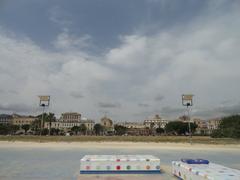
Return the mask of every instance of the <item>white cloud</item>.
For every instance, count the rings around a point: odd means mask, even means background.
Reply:
[[[181,93],[194,93],[194,114],[205,117],[221,111],[221,115],[235,111],[240,106],[232,106],[219,109],[219,104],[225,99],[234,99],[236,105],[240,102],[239,96],[240,86],[238,82],[240,78],[240,58],[240,39],[239,35],[240,27],[240,11],[239,6],[233,6],[230,11],[226,12],[220,8],[222,13],[216,13],[216,9],[210,7],[200,16],[182,27],[177,27],[151,35],[141,35],[137,33],[121,37],[122,43],[117,47],[111,49],[103,55],[93,56],[83,49],[90,46],[89,41],[91,39],[88,35],[81,37],[72,34],[68,31],[62,31],[53,43],[59,51],[44,50],[27,38],[18,38],[0,31],[0,76],[1,90],[0,97],[3,102],[1,107],[15,107],[14,104],[25,103],[26,107],[33,106],[37,108],[38,103],[37,94],[52,94],[51,110],[59,114],[65,111],[78,111],[87,116],[95,118],[102,114],[99,104],[103,102],[106,108],[110,106],[109,102],[117,102],[122,107],[109,109],[111,115],[118,120],[141,120],[152,113],[157,113],[170,117],[181,115]],[[84,98],[69,98],[69,95],[81,97],[83,93]],[[7,91],[13,89],[16,93],[10,95]],[[160,95],[164,97],[159,101],[154,100]],[[148,107],[145,112],[142,105]]]
[[[8,107],[15,107],[14,104],[22,104],[34,107],[32,113],[39,113],[38,102],[38,95],[45,94],[51,95],[52,99],[51,106],[52,104],[51,110],[58,114],[62,112],[71,110],[76,111],[84,111],[90,114],[90,108],[88,107],[94,108],[95,101],[99,102],[93,98],[101,96],[99,94],[91,95],[91,88],[95,92],[97,92],[98,86],[104,81],[111,78],[111,71],[102,65],[93,61],[87,60],[87,58],[93,58],[80,51],[72,51],[72,50],[60,52],[56,52],[46,51],[37,46],[35,43],[26,39],[20,39],[12,38],[2,31],[0,33],[0,50],[1,58],[0,65],[1,69],[0,73],[1,93],[0,95],[1,99],[1,106],[7,108],[2,108],[1,110],[10,110]],[[72,98],[69,98],[69,94],[77,91],[82,92],[86,97],[84,101],[82,99],[80,104],[76,98],[75,102]],[[13,90],[17,92],[13,95],[9,95],[9,90]],[[24,108],[18,108],[18,110],[24,110]]]
[[[85,35],[81,37],[77,37],[73,35],[69,34],[68,30],[66,28],[63,32],[58,35],[56,41],[53,42],[54,46],[58,49],[67,50],[76,50],[85,48],[90,46],[90,44],[91,36],[87,35]]]
[[[49,20],[53,22],[58,25],[65,27],[70,25],[74,22],[71,21],[71,15],[69,13],[65,12],[62,8],[58,6],[55,6],[49,10]]]
[[[136,35],[130,36],[125,36],[120,47],[111,50],[106,56],[109,64],[117,66],[124,72],[129,72],[128,79],[133,79],[134,84],[123,82],[127,79],[122,79],[123,83],[127,84],[131,87],[139,87],[135,94],[140,99],[147,101],[160,92],[165,98],[163,103],[168,106],[181,106],[181,102],[180,98],[182,93],[190,92],[195,94],[195,108],[204,107],[214,108],[218,106],[222,99],[233,98],[236,102],[240,100],[237,93],[240,89],[240,85],[236,82],[240,79],[240,70],[239,72],[240,63],[239,59],[240,55],[239,49],[240,45],[239,30],[240,32],[240,22],[237,17],[240,15],[239,6],[233,6],[228,13],[224,12],[216,17],[215,10],[210,8],[206,14],[201,16],[188,24],[183,28],[176,28],[166,32],[161,32],[157,35],[147,36]],[[168,115],[171,116],[176,116],[176,112]],[[160,112],[164,104],[158,108]]]

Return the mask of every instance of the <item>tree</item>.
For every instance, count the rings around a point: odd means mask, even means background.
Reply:
[[[117,135],[122,135],[126,134],[127,128],[123,126],[119,125],[115,125],[114,128],[116,136]]]
[[[221,138],[221,137],[236,138],[240,138],[240,115],[234,115],[230,116],[222,118],[218,129],[214,130],[212,134],[211,135],[212,137],[216,137]]]
[[[96,135],[100,135],[103,131],[103,126],[100,124],[98,123],[94,125],[94,131]]]
[[[20,126],[18,125],[9,125],[9,131],[11,134],[15,134],[20,128]]]
[[[56,121],[56,117],[55,117],[54,113],[50,113],[50,111],[46,118],[46,122],[49,122],[49,135],[51,135],[51,123]]]
[[[155,124],[152,122],[151,124],[150,122],[150,128],[152,136],[154,133],[155,135],[155,129],[154,128]]]
[[[72,133],[73,131],[76,136],[80,130],[80,127],[78,126],[73,126],[71,129]]]
[[[49,133],[49,129],[45,128],[43,130],[42,128],[42,133],[40,134],[44,135],[48,135]]]
[[[183,122],[179,121],[171,121],[173,122],[169,122],[165,127],[166,132],[172,134],[179,135],[183,135],[189,132],[189,127],[188,123]],[[191,128],[191,132],[194,133],[197,127],[198,126],[194,123],[190,123]]]
[[[28,124],[24,124],[20,127],[23,129],[24,129],[25,133],[30,129],[30,125]]]
[[[9,130],[9,129],[8,125],[2,124],[0,124],[0,134],[4,135],[8,134]]]
[[[51,128],[51,135],[59,135],[60,130],[55,128]]]
[[[164,133],[164,129],[160,127],[159,126],[156,130],[157,134],[161,134]]]
[[[39,135],[40,133],[40,128],[41,120],[39,119],[37,119],[30,124],[30,128],[33,132],[34,131],[35,134]]]
[[[44,122],[49,122],[49,128],[51,131],[51,122],[57,121],[56,120],[56,118],[54,113],[48,112],[50,113],[46,113],[38,115],[37,117],[40,122],[40,125],[39,126],[41,130],[41,122],[43,118],[43,125],[44,127]],[[50,130],[49,133],[50,135]]]
[[[87,128],[85,124],[81,124],[79,127],[79,131],[83,134],[85,135],[87,130]]]

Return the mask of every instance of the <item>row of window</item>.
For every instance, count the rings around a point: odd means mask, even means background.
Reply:
[[[68,127],[79,126],[79,124],[66,123],[62,123],[61,126],[64,127]],[[55,124],[51,124],[53,125],[51,126],[58,127],[60,126],[59,122],[58,124],[54,123]],[[93,127],[93,125],[92,124],[88,124],[85,126],[89,127]]]
[[[33,121],[27,121],[21,120],[23,121],[15,121],[15,123],[26,124],[28,124],[32,122]]]

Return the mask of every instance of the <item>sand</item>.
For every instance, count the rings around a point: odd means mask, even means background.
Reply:
[[[177,149],[182,150],[186,149],[201,150],[216,151],[221,150],[240,150],[240,144],[238,145],[235,144],[231,145],[222,145],[200,144],[192,144],[192,145],[188,143],[156,143],[152,142],[148,143],[138,142],[28,142],[14,141],[16,142],[10,141],[0,141],[0,148],[40,148],[57,149],[62,148],[60,149],[65,149],[86,148],[96,148],[103,149],[107,147],[113,149],[117,149],[121,148],[128,149],[160,149],[158,148],[165,149]]]
[[[69,158],[73,160],[73,156],[68,156],[68,151],[64,150],[73,150],[69,152],[75,153],[79,151],[79,156],[82,153],[88,152],[89,149],[95,149],[102,153],[109,149],[115,150],[119,153],[119,149],[124,149],[134,153],[134,149],[137,152],[144,152],[145,149],[147,153],[148,152],[153,152],[152,149],[156,152],[161,152],[160,154],[167,156],[171,155],[172,152],[175,158],[181,153],[186,154],[185,152],[192,152],[197,155],[200,152],[205,152],[210,153],[209,157],[214,154],[213,159],[218,159],[220,156],[222,164],[226,160],[230,160],[228,157],[229,154],[233,154],[233,163],[232,165],[236,167],[240,167],[235,160],[239,153],[240,145],[221,145],[199,144],[195,144],[191,145],[187,143],[160,143],[126,142],[42,142],[38,142],[4,141],[0,141],[0,149],[4,152],[10,149],[19,153],[18,150],[22,153],[26,150],[33,150],[47,156],[55,152],[59,155],[61,155],[69,157],[65,159],[61,156],[58,162],[63,163]],[[74,171],[74,177],[77,177],[78,180],[147,180],[178,179],[171,175],[171,164],[166,162],[168,158],[165,158],[165,163],[161,164],[162,174],[158,175],[79,175],[78,165],[74,170],[68,169],[62,174],[56,171],[58,173],[62,175],[69,174],[67,171]],[[41,176],[45,171],[49,172],[43,167],[39,168],[39,172],[35,172],[32,174],[27,171],[19,172],[22,179],[24,179],[27,174],[30,178],[34,175]],[[26,156],[25,160],[16,159],[15,164],[20,164],[24,162],[26,163],[33,158]],[[20,166],[14,166],[10,160],[5,162],[7,164],[12,166],[16,172]],[[40,160],[39,164],[35,164],[34,168],[41,166],[45,163],[46,159]],[[53,161],[49,160],[48,163],[55,165]],[[35,160],[41,157],[39,156],[34,156]],[[57,166],[61,169],[62,167],[61,165]],[[3,171],[1,176],[5,175]],[[222,157],[222,154],[227,156]],[[128,151],[124,151],[124,153],[128,152]],[[76,161],[80,161],[77,158]]]

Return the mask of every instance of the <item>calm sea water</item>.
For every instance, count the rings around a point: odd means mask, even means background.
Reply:
[[[149,154],[154,155],[160,158],[162,165],[170,166],[172,160],[178,160],[183,157],[196,158],[204,158],[217,163],[233,168],[240,169],[240,150],[235,149],[227,150],[228,151],[220,150],[215,150],[217,151],[201,149],[203,150],[190,150],[158,149],[149,150],[143,149],[111,149],[111,147],[102,148],[98,149],[76,148],[64,150],[59,149],[35,148],[21,148],[17,149],[13,148],[0,148],[0,180],[24,180],[33,179],[40,180],[45,179],[43,180],[76,179],[79,175],[80,159],[86,154]],[[163,175],[163,177],[167,177],[167,174]]]

